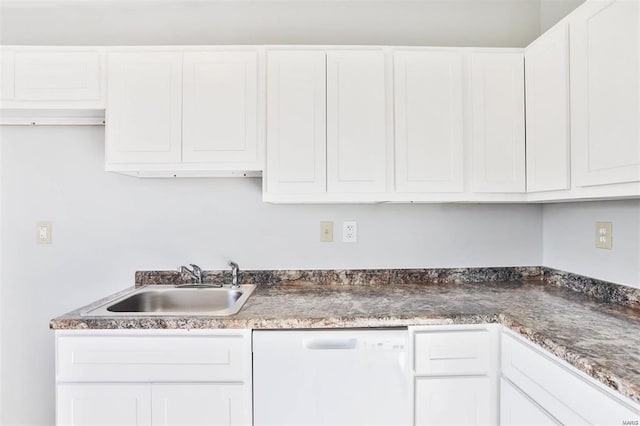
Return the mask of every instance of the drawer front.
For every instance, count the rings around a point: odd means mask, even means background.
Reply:
[[[57,381],[64,382],[148,382],[154,381],[167,382],[183,381],[202,382],[242,382],[250,379],[251,354],[249,337],[240,333],[215,336],[142,336],[138,335],[124,336],[57,336]]]
[[[502,334],[502,374],[517,386],[563,424],[622,424],[623,420],[633,421],[640,420],[640,411],[611,395],[599,385],[580,376],[578,371],[567,365],[563,365],[551,355],[535,349],[509,334]]]
[[[484,329],[476,330],[444,331],[419,331],[414,334],[414,370],[416,375],[470,375],[487,374],[490,368],[491,340],[489,331]]]

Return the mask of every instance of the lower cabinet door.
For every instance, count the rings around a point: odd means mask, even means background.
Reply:
[[[252,419],[251,390],[246,385],[238,384],[166,384],[166,385],[152,385],[152,413],[154,426],[189,426],[193,425],[222,426],[228,426],[251,425]]]
[[[496,421],[491,414],[490,381],[489,377],[460,377],[428,378],[416,378],[415,389],[415,426],[440,426],[449,425],[453,426],[494,425]]]
[[[59,384],[57,388],[57,424],[61,426],[96,426],[100,425],[109,426],[115,425],[122,426],[151,426],[151,387],[147,384]]]
[[[522,392],[509,382],[501,378],[500,397],[500,426],[545,426],[562,425],[558,421],[535,403]]]

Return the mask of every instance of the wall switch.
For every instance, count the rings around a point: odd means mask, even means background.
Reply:
[[[612,249],[612,222],[596,222],[596,248],[608,249]]]
[[[333,242],[333,222],[329,221],[323,221],[321,222],[320,223],[320,241],[323,242]]]
[[[357,225],[355,221],[344,221],[343,224],[343,242],[349,243],[353,243],[357,242]]]
[[[52,223],[47,221],[39,221],[36,225],[36,240],[38,244],[52,244]]]

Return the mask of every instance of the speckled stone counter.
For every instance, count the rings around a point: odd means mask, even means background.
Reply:
[[[590,295],[537,280],[504,282],[403,284],[352,285],[310,284],[298,280],[275,285],[261,284],[238,314],[230,317],[208,317],[200,316],[178,317],[84,317],[79,313],[98,306],[126,293],[129,289],[52,320],[51,329],[146,329],[241,328],[265,329],[272,328],[329,328],[384,327],[439,324],[501,323],[629,398],[640,402],[640,314],[637,308],[599,300]]]

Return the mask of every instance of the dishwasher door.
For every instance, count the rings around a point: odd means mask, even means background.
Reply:
[[[409,377],[407,348],[408,344],[408,330],[318,330],[314,331],[253,331],[253,344],[254,426],[305,426],[309,425],[358,426],[404,426],[410,423]]]

